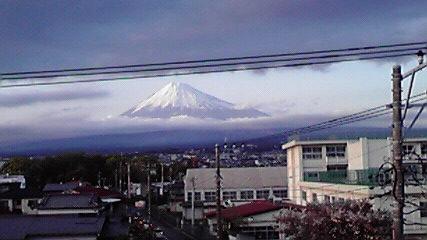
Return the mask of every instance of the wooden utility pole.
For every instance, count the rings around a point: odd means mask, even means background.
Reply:
[[[150,224],[151,222],[151,163],[149,158],[148,160],[148,167],[147,184],[147,194],[148,212],[148,217]]]
[[[131,161],[130,159],[127,163],[127,195],[129,200],[131,197],[131,179],[130,175],[131,171],[130,166],[131,168],[130,164],[131,166]]]
[[[123,190],[122,187],[123,174],[122,173],[122,167],[123,157],[123,153],[120,154],[119,169],[119,192],[122,193],[123,193],[122,190]]]
[[[221,182],[220,165],[219,150],[219,146],[217,143],[215,146],[216,170],[216,185],[217,189],[216,194],[216,206],[217,226],[217,238],[218,240],[222,240],[223,238],[223,229],[221,211],[222,206],[221,205]]]
[[[191,178],[192,186],[192,193],[191,204],[192,214],[191,223],[193,227],[195,223],[195,177],[193,177]]]
[[[392,139],[392,152],[393,164],[395,168],[395,175],[393,181],[394,181],[393,185],[395,186],[394,192],[395,200],[394,198],[393,221],[393,225],[392,234],[393,240],[400,240],[404,239],[403,229],[404,227],[403,217],[404,199],[405,201],[404,192],[404,173],[402,165],[402,123],[401,100],[401,85],[402,79],[401,66],[397,65],[393,67],[392,80],[393,87],[392,91],[393,99],[392,105],[393,109]]]

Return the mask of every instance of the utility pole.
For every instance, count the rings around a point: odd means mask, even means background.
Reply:
[[[148,189],[147,195],[148,213],[148,219],[151,224],[151,163],[149,158],[148,160],[148,167],[147,184],[147,191]]]
[[[127,163],[127,191],[128,199],[132,198],[131,197],[131,184],[130,171],[131,173],[130,169],[131,161],[130,159]]]
[[[192,195],[191,204],[192,214],[191,223],[193,227],[195,223],[195,177],[192,177],[191,181],[192,183]]]
[[[119,190],[121,194],[122,192],[122,182],[123,178],[122,169],[123,153],[120,153],[119,169]]]
[[[223,238],[223,229],[221,211],[221,184],[220,165],[219,150],[219,146],[217,143],[215,146],[216,170],[216,183],[217,187],[216,196],[216,205],[217,225],[217,238],[218,240],[222,240]]]
[[[164,165],[165,164],[161,163],[161,182],[160,195],[163,196],[164,188]]]
[[[402,164],[402,123],[401,100],[401,85],[402,79],[401,66],[396,64],[393,68],[392,79],[392,83],[393,87],[392,91],[393,99],[392,105],[393,111],[392,138],[392,152],[393,164],[395,168],[394,185],[395,186],[394,193],[395,198],[394,200],[393,219],[393,223],[392,234],[393,240],[400,240],[404,239],[403,230],[404,225],[403,221],[404,195],[404,178]]]

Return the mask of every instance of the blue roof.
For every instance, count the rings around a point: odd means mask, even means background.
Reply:
[[[75,215],[6,215],[4,216],[0,216],[0,239],[20,240],[28,238],[32,236],[42,236],[46,237],[51,236],[59,237],[64,236],[96,236],[100,234],[105,222],[105,217],[101,216],[93,216],[87,217]]]
[[[100,200],[96,195],[92,194],[58,194],[56,195],[50,195],[44,198],[40,204],[39,203],[38,209],[44,210],[53,209],[91,209],[100,207]]]

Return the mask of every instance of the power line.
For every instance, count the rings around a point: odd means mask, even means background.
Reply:
[[[303,57],[280,59],[274,59],[251,61],[247,61],[231,62],[211,64],[190,65],[184,66],[164,67],[160,68],[138,69],[106,71],[90,72],[64,73],[59,74],[41,75],[34,75],[24,74],[30,76],[21,76],[3,77],[3,80],[12,80],[35,79],[51,78],[66,77],[83,76],[104,75],[116,74],[133,73],[148,72],[167,71],[180,70],[191,69],[208,68],[227,67],[231,66],[263,64],[284,62],[301,61],[311,60],[318,59],[324,59],[348,57],[382,54],[389,53],[408,52],[408,54],[414,54],[421,49],[417,47],[415,48],[393,49],[377,51],[361,52],[354,53],[336,54],[323,55],[317,56]],[[5,76],[8,74],[3,74],[1,75]]]
[[[65,72],[88,71],[98,70],[115,69],[128,68],[143,67],[160,66],[171,65],[192,64],[196,63],[217,62],[225,61],[242,60],[250,59],[269,58],[303,55],[308,55],[330,53],[339,52],[360,51],[364,51],[368,50],[390,48],[412,46],[420,45],[424,45],[424,49],[426,47],[427,41],[420,42],[403,43],[383,45],[379,45],[360,47],[347,48],[328,50],[308,51],[304,52],[284,53],[279,54],[259,55],[252,56],[234,57],[223,58],[205,59],[200,60],[180,61],[166,62],[160,63],[140,64],[128,65],[110,66],[102,67],[80,68],[74,68],[54,70],[40,71],[11,72],[1,74],[4,76],[19,75],[35,74],[54,73]]]
[[[305,134],[314,132],[339,126],[345,125],[356,122],[374,118],[382,116],[391,113],[391,109],[389,108],[389,104],[386,104],[368,109],[363,111],[351,114],[341,117],[315,124],[300,128],[290,130],[283,133],[286,135],[301,134]],[[412,101],[409,103],[414,103],[426,100],[424,96],[427,93],[421,93],[411,97]]]
[[[68,81],[64,80],[56,81],[40,82],[36,82],[19,84],[15,84],[1,85],[0,88],[24,87],[29,86],[53,85],[64,84],[85,83],[96,82],[119,81],[130,80],[134,79],[155,78],[164,77],[193,75],[215,73],[234,72],[254,70],[272,69],[294,67],[310,66],[327,64],[347,62],[354,61],[379,59],[399,57],[414,55],[416,53],[401,53],[399,54],[391,54],[379,56],[361,57],[354,59],[354,58],[334,60],[298,63],[275,65],[267,66],[245,67],[221,69],[208,70],[196,71],[180,72],[176,73],[166,73],[147,75],[126,76],[122,77],[100,78],[91,79],[73,80]]]

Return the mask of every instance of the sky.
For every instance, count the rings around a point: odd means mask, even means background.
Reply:
[[[25,1],[1,0],[0,5],[0,72],[24,71],[134,64],[307,51],[420,41],[427,41],[427,30],[426,1],[282,1],[240,1],[108,1]],[[15,88],[0,88],[0,143],[39,138],[51,138],[103,132],[126,128],[130,130],[156,130],[154,122],[122,120],[118,116],[171,81],[187,83],[200,90],[235,104],[255,107],[272,115],[274,119],[271,124],[280,122],[284,126],[296,126],[295,120],[306,116],[300,124],[350,113],[390,102],[390,75],[393,64],[402,64],[404,71],[416,65],[415,56],[384,61],[364,61],[334,64],[320,67],[306,67],[269,70],[260,72],[243,72],[132,80],[132,81]],[[427,74],[423,72],[417,75],[414,92],[426,91],[427,83]],[[251,120],[244,124],[240,121],[233,126],[256,126],[261,124]],[[169,121],[165,125],[177,126]]]

